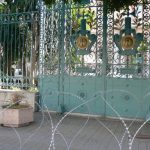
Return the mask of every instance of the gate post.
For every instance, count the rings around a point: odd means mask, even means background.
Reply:
[[[39,71],[38,82],[39,96],[40,94],[39,98],[39,102],[42,108],[43,106],[42,102],[43,96],[42,98],[43,92],[42,94],[43,90],[42,92],[43,82],[44,68],[43,63],[44,65],[44,44],[45,36],[44,38],[45,28],[45,18],[44,20],[45,16],[45,8],[43,0],[39,0],[40,6],[39,5],[40,9],[40,37],[39,52]]]
[[[102,54],[103,52],[103,59],[102,57],[103,61],[103,72],[102,72],[105,77],[107,73],[108,58],[107,53],[107,24],[108,16],[107,18],[108,10],[108,5],[107,7],[108,3],[108,0],[104,0],[103,3],[103,49]]]
[[[108,61],[107,50],[107,24],[108,16],[107,18],[108,10],[108,0],[104,0],[103,3],[103,50],[102,52],[103,56],[102,58],[103,62],[102,69],[103,81],[104,89],[104,93],[103,97],[104,95],[104,99],[106,102],[106,98],[107,84],[107,78],[106,80],[107,72]],[[106,114],[106,103],[105,101],[104,108],[104,117]]]
[[[65,2],[62,0],[60,0],[61,4],[61,6],[59,14],[60,15],[59,18],[60,16],[59,20],[60,18],[59,22],[60,20],[59,29],[60,32],[59,37],[59,48],[58,46],[59,52],[59,79],[58,83],[59,81],[58,88],[58,112],[63,113],[65,112],[64,101],[64,79],[65,63],[65,51],[64,46],[65,42],[64,44],[65,34],[64,36],[65,32],[64,34],[65,30],[65,22],[64,24],[65,18]]]

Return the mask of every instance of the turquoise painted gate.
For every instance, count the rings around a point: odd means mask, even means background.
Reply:
[[[44,109],[48,109],[52,111],[77,113],[115,117],[138,118],[144,119],[150,112],[150,97],[149,93],[150,89],[149,85],[150,83],[150,67],[149,44],[150,40],[149,17],[149,10],[150,6],[149,2],[139,4],[135,7],[131,7],[128,12],[123,11],[112,13],[108,12],[106,4],[100,1],[88,2],[79,5],[75,4],[65,4],[61,2],[54,6],[48,9],[42,5],[41,9],[41,33],[40,37],[41,41],[40,48],[40,62],[39,67],[40,81],[39,85],[41,96],[41,102]]]

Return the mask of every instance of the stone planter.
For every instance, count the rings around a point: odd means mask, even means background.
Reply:
[[[39,110],[39,106],[38,102],[39,94],[38,92],[31,92],[25,91],[21,91],[22,93],[25,97],[23,100],[25,101],[33,108],[34,112],[37,112]]]
[[[27,125],[31,123],[31,121],[32,123],[34,119],[32,118],[34,118],[33,115],[34,115],[33,112],[33,108],[31,107],[27,107],[25,108],[15,109],[9,108],[5,109],[1,109],[1,123],[3,126],[12,127],[19,127]]]
[[[38,101],[39,95],[38,97],[38,92],[31,92],[23,90],[17,90],[19,91],[13,90],[7,90],[1,89],[0,92],[0,106],[4,105],[5,103],[11,101],[12,97],[13,94],[16,93],[17,93],[21,94],[25,97],[21,100],[28,104],[32,107],[34,111],[38,111]]]

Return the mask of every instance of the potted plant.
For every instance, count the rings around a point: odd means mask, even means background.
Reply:
[[[4,126],[13,127],[19,127],[27,125],[32,122],[33,122],[33,108],[23,101],[24,96],[21,94],[17,93],[13,93],[12,98],[10,101],[10,103],[2,106],[3,110],[2,108],[1,116],[2,122],[0,123]]]

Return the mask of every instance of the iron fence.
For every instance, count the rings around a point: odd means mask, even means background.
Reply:
[[[22,88],[27,88],[38,85],[37,84],[38,64],[39,42],[39,34],[40,22],[39,24],[40,13],[35,8],[37,5],[33,5],[38,1],[31,1],[30,3],[28,2],[27,4],[23,4],[22,8],[18,8],[17,4],[13,4],[12,3],[11,8],[7,6],[0,14],[0,69],[0,87],[3,88],[11,88],[15,87]]]

